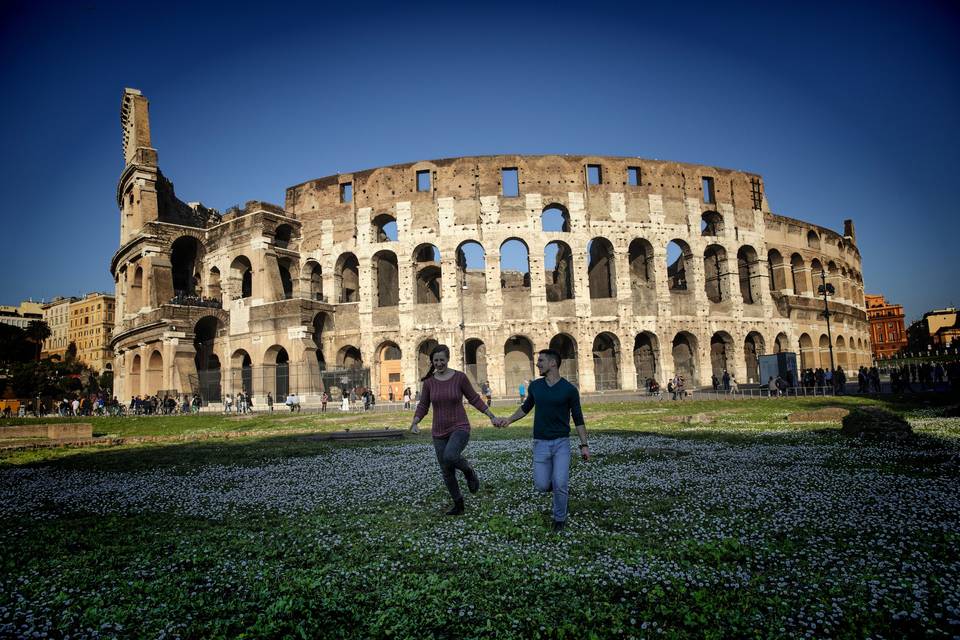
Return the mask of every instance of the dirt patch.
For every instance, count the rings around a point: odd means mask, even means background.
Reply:
[[[787,416],[787,421],[791,423],[830,423],[841,424],[843,420],[850,412],[848,409],[839,407],[828,407],[820,409],[807,411],[794,412]]]
[[[901,440],[909,439],[913,434],[911,425],[902,417],[891,412],[875,407],[856,407],[842,422],[841,432],[844,436],[868,439]]]
[[[719,418],[732,413],[730,412],[706,412],[687,415],[681,415],[663,416],[660,420],[669,423],[692,424],[712,424]]]

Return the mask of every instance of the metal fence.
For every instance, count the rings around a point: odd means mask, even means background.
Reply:
[[[269,365],[226,370],[206,370],[190,377],[191,393],[199,394],[204,404],[221,402],[225,394],[235,394],[241,392],[264,397],[268,392],[276,400],[281,400],[291,393],[303,396],[320,395],[325,390],[334,402],[343,394],[355,389],[360,390],[370,388],[370,370],[366,368],[332,369],[320,369],[305,364],[293,365],[285,364]]]

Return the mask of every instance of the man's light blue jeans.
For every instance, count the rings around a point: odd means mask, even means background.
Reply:
[[[534,467],[534,482],[536,490],[542,492],[552,491],[553,517],[554,521],[564,522],[567,518],[568,498],[569,472],[571,453],[570,441],[568,436],[549,440],[534,439],[533,449]]]

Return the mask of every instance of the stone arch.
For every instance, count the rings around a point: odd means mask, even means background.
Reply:
[[[591,299],[612,298],[617,297],[616,284],[616,260],[613,245],[608,239],[599,236],[592,239],[587,245],[587,252],[589,257],[588,266],[588,280]]]
[[[395,400],[401,398],[403,387],[401,361],[402,363],[402,350],[395,342],[388,340],[381,343],[375,350],[378,369],[378,386],[377,397],[387,399],[391,398]]]
[[[758,256],[756,250],[752,247],[748,245],[744,245],[738,250],[737,257],[738,271],[741,295],[745,305],[751,305],[759,302],[760,296],[759,277],[760,277]]]
[[[594,338],[592,352],[594,369],[595,387],[596,391],[615,390],[620,388],[619,364],[620,354],[620,344],[617,336],[609,332],[602,332]]]
[[[820,368],[827,369],[831,368],[831,346],[829,337],[826,334],[822,334],[819,341],[819,348]]]
[[[557,302],[574,299],[574,283],[572,250],[564,241],[552,241],[545,246],[544,253],[544,262],[546,289],[546,297],[548,302]]]
[[[214,266],[208,271],[207,286],[207,297],[216,300],[221,300],[222,294],[220,269]]]
[[[684,379],[688,388],[697,384],[698,368],[698,350],[697,341],[694,335],[686,331],[681,331],[676,334],[672,342],[672,356],[675,376],[679,376]]]
[[[724,277],[727,270],[726,266],[727,256],[725,248],[716,244],[707,245],[704,254],[704,288],[709,302],[719,303],[726,299]]]
[[[335,301],[342,303],[358,302],[360,298],[359,277],[359,262],[355,254],[347,252],[340,255],[336,262],[334,273]]]
[[[433,338],[427,338],[419,343],[417,350],[417,377],[418,383],[428,372],[432,364],[430,355],[433,349],[439,345],[438,341]]]
[[[352,345],[345,345],[338,350],[337,357],[337,366],[341,369],[358,369],[363,367],[363,361],[360,349]]]
[[[141,371],[142,365],[141,356],[138,354],[134,354],[131,362],[130,379],[130,392],[131,396],[142,395],[141,384]]]
[[[545,232],[571,232],[570,215],[568,209],[561,204],[551,203],[544,207],[541,214],[541,229]]]
[[[649,380],[659,382],[659,350],[658,339],[654,333],[647,331],[642,331],[635,336],[633,354],[638,389],[643,389]]]
[[[802,257],[798,252],[791,255],[791,272],[793,289],[795,295],[801,295],[808,294],[809,290],[806,284],[805,271],[805,263]]]
[[[839,334],[835,340],[835,357],[836,365],[845,369],[845,371],[848,367],[847,356],[847,347],[845,338]]]
[[[671,292],[680,291],[686,291],[688,288],[688,278],[692,271],[691,269],[693,256],[688,244],[682,240],[678,239],[674,239],[669,242],[667,248],[667,267],[668,287]]]
[[[782,254],[777,249],[772,249],[768,251],[768,274],[770,290],[776,292],[787,288],[787,284],[784,269],[784,262]]]
[[[789,351],[789,341],[785,333],[777,333],[774,343],[774,349],[773,353],[779,354],[780,353],[785,353]]]
[[[252,296],[253,286],[253,271],[250,259],[243,255],[239,255],[232,261],[230,269],[231,287],[235,293],[234,298],[248,298]]]
[[[172,283],[175,296],[196,296],[200,294],[198,290],[201,279],[202,260],[204,252],[202,243],[192,235],[181,235],[171,245],[170,256]]]
[[[707,210],[701,216],[701,236],[711,236],[715,237],[723,235],[724,224],[722,215],[715,211]]]
[[[294,236],[294,230],[292,226],[288,224],[279,224],[274,233],[274,246],[283,249],[288,248]]]
[[[426,242],[417,246],[413,253],[414,280],[416,289],[416,303],[421,304],[439,304],[442,296],[442,282],[441,257],[439,249],[433,245]]]
[[[290,257],[282,257],[277,260],[278,271],[281,284],[281,295],[282,299],[290,299],[294,297],[294,282],[298,277],[298,272],[297,265]]]
[[[372,276],[374,296],[373,307],[391,307],[399,305],[399,269],[397,255],[391,250],[382,250],[375,253],[372,258]]]
[[[159,350],[153,350],[148,360],[146,372],[145,389],[143,392],[146,395],[153,395],[158,393],[163,390],[163,357]]]
[[[747,334],[744,343],[745,378],[748,383],[763,383],[760,379],[759,357],[765,353],[765,342],[762,335],[758,332],[752,331]]]
[[[525,241],[518,238],[513,237],[505,240],[500,247],[501,289],[513,290],[530,289],[530,273],[529,248]],[[512,252],[522,252],[523,259],[520,259],[518,254],[517,266],[524,268],[524,272],[509,268],[505,260]]]
[[[388,213],[382,213],[373,218],[372,223],[374,230],[374,242],[394,242],[398,240],[398,229],[396,219],[394,216]]]
[[[465,292],[469,292],[469,297],[475,297],[487,293],[486,276],[485,278],[486,266],[485,251],[482,244],[474,240],[468,240],[461,243],[456,249],[456,259],[458,280],[461,287],[461,295],[468,296]]]
[[[520,335],[513,335],[505,341],[504,350],[505,392],[509,394],[517,393],[521,383],[529,387],[529,382],[533,375],[533,344],[527,337]]]
[[[481,340],[476,338],[472,338],[465,341],[464,348],[464,371],[472,383],[477,389],[481,388],[482,383],[488,382],[487,365],[487,356],[485,343]]]
[[[819,250],[821,245],[820,242],[820,238],[816,231],[810,229],[807,234],[807,247],[811,249],[815,249]]]
[[[312,337],[315,347],[315,355],[319,370],[323,371],[327,368],[324,347],[324,333],[333,328],[333,317],[329,314],[325,312],[318,312],[314,317],[312,321]]]
[[[650,315],[656,315],[656,298],[654,266],[654,251],[650,242],[642,238],[636,238],[631,241],[628,249],[631,289],[631,295],[635,314]]]
[[[127,308],[132,313],[136,313],[140,308],[144,306],[143,285],[143,268],[137,265],[134,271],[133,278],[128,297],[128,303]]]
[[[288,352],[283,346],[274,344],[265,351],[263,361],[265,374],[264,381],[268,391],[273,391],[275,399],[285,398],[291,392],[290,377],[290,361]]]
[[[233,381],[233,388],[248,394],[253,393],[253,371],[252,358],[246,350],[242,349],[236,349],[231,356],[231,377]]]
[[[733,374],[735,369],[731,366],[732,360],[734,343],[730,334],[724,331],[718,331],[713,334],[710,343],[711,370],[713,374],[720,378],[725,370]]]
[[[579,384],[578,367],[578,352],[576,340],[567,333],[558,333],[549,341],[549,348],[559,353],[562,359],[559,370],[560,375],[576,386]]]
[[[308,260],[304,266],[304,272],[309,281],[309,299],[320,301],[324,300],[323,290],[322,267],[318,261],[312,260]]]
[[[806,333],[802,333],[799,339],[800,359],[800,365],[801,369],[813,369],[817,366],[812,338]]]

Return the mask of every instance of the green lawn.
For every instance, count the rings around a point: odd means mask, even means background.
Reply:
[[[339,443],[311,439],[308,432],[407,426],[410,414],[280,414],[241,419],[220,416],[93,419],[95,434],[189,437],[183,441],[0,453],[0,637],[45,633],[53,637],[718,637],[951,637],[960,633],[960,500],[955,456],[960,454],[960,421],[936,407],[892,405],[909,419],[919,437],[906,444],[865,443],[841,438],[836,424],[788,424],[791,411],[881,402],[867,399],[820,399],[593,404],[584,406],[595,459],[571,465],[571,522],[562,535],[549,533],[549,498],[532,491],[529,418],[510,429],[475,428],[467,454],[484,479],[478,496],[467,495],[467,514],[457,519],[441,515],[448,505],[427,433],[394,442]]]

